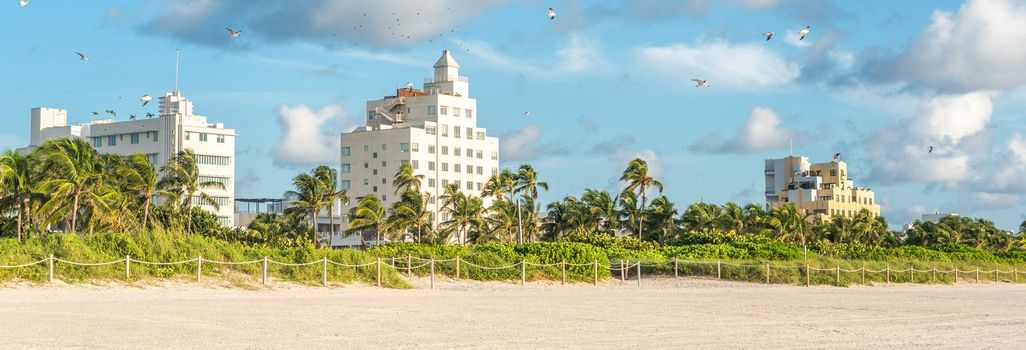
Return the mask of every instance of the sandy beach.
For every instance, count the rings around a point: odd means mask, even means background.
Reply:
[[[177,282],[136,285],[100,285],[8,286],[0,288],[0,333],[6,349],[38,348],[121,349],[177,348],[597,348],[909,348],[1014,348],[1026,343],[1026,286],[1007,284],[907,285],[839,288],[749,284],[692,279],[649,279],[639,288],[632,282],[607,281],[596,287],[590,284],[564,285],[540,281],[523,286],[510,283],[439,280],[431,291],[426,279],[414,279],[412,290],[381,289],[362,285],[327,288],[281,284],[254,290]]]

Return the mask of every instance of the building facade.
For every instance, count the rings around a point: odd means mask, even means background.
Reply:
[[[499,171],[499,139],[487,135],[487,130],[478,126],[477,100],[470,97],[468,77],[459,75],[460,66],[446,49],[435,64],[433,77],[426,78],[422,89],[417,89],[411,84],[396,89],[395,95],[366,102],[366,125],[340,136],[340,186],[348,191],[351,201],[342,205],[343,216],[357,203],[356,198],[372,194],[378,196],[387,208],[400,198],[392,184],[395,175],[403,164],[411,164],[415,174],[424,176],[420,190],[427,193],[434,226],[448,219],[444,213],[438,215],[445,187],[452,184],[468,195],[479,196],[487,180]],[[489,199],[485,198],[485,204],[489,205]]]
[[[219,208],[199,204],[198,198],[193,198],[193,204],[213,213],[222,225],[234,227],[235,131],[227,128],[221,123],[208,123],[207,117],[193,114],[192,103],[181,95],[179,91],[173,91],[159,98],[159,116],[153,118],[119,121],[111,119],[95,120],[85,125],[68,125],[67,110],[51,108],[33,108],[31,114],[31,130],[30,145],[20,150],[29,151],[52,139],[74,137],[85,139],[100,153],[121,155],[146,154],[157,169],[167,164],[168,160],[182,150],[191,148],[195,153],[200,175],[199,182],[220,182],[226,189],[207,189],[201,190],[213,198]]]
[[[807,157],[789,156],[781,159],[766,159],[764,172],[766,185],[765,192],[766,201],[770,206],[775,207],[791,204],[806,213],[827,220],[835,216],[853,217],[861,210],[866,209],[875,217],[880,216],[880,206],[876,203],[873,191],[867,188],[856,187],[853,180],[849,178],[847,164],[839,160],[823,163],[810,163]]]

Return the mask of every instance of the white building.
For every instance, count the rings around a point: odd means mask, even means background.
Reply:
[[[50,108],[34,108],[31,112],[31,130],[30,145],[22,150],[29,151],[51,139],[73,137],[85,138],[99,153],[125,155],[146,154],[158,169],[167,164],[168,160],[183,149],[191,149],[195,152],[200,174],[200,182],[216,181],[222,183],[226,189],[209,189],[203,190],[217,202],[219,210],[206,206],[202,207],[217,216],[222,225],[234,226],[235,130],[226,128],[222,123],[207,123],[207,117],[193,114],[192,103],[181,95],[179,91],[173,91],[159,98],[159,117],[124,121],[96,120],[84,125],[68,125],[67,110]],[[194,205],[200,203],[194,198]]]
[[[402,164],[411,163],[415,173],[424,176],[421,188],[430,195],[429,206],[437,214],[441,204],[438,199],[448,184],[456,184],[465,194],[479,196],[485,183],[499,168],[498,138],[488,136],[486,130],[478,126],[477,101],[470,97],[468,77],[459,75],[460,66],[446,49],[434,66],[434,77],[425,79],[423,90],[415,89],[412,83],[397,89],[395,95],[366,102],[366,125],[341,135],[340,174],[342,189],[348,189],[351,202],[342,204],[342,213],[348,213],[359,197],[375,193],[387,208],[400,198],[392,185],[394,176]],[[432,215],[435,226],[448,219],[443,215]],[[484,204],[489,205],[487,197]]]

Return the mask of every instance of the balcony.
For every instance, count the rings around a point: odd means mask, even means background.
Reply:
[[[438,82],[455,81],[465,82],[469,82],[469,78],[467,76],[459,75],[455,75],[451,76],[446,76],[430,77],[424,78],[424,84],[430,84]]]

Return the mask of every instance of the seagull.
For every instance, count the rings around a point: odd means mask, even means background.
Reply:
[[[803,40],[810,31],[810,26],[806,25],[799,33],[800,35],[799,41]]]
[[[146,106],[152,99],[152,98],[150,95],[146,94],[140,98],[141,103],[142,101],[142,106]]]
[[[553,9],[555,8],[549,7],[548,10],[547,16],[548,16],[550,20],[554,20],[556,16],[556,11]]]
[[[690,80],[696,82],[696,86],[694,87],[708,87],[708,81],[704,79],[692,79]]]
[[[154,114],[152,113],[146,113],[146,117],[149,118],[155,117],[154,116]]]
[[[113,110],[106,110],[105,113],[112,116],[112,117],[116,117],[116,112]]]
[[[80,60],[83,61],[87,61],[91,58],[88,55],[78,52],[75,53],[80,56]]]
[[[98,116],[99,114],[98,112],[94,111],[92,113],[93,116]]]
[[[775,33],[771,31],[768,32],[764,33],[765,37],[766,37],[766,41],[770,41]]]
[[[230,38],[237,38],[241,33],[241,31],[237,31],[230,28],[224,28],[228,31]]]
[[[19,7],[27,7],[25,6],[29,5],[29,1],[27,0],[19,0]]]
[[[529,117],[531,114],[531,112],[523,112],[522,115],[524,117]]]
[[[129,120],[136,120],[136,116],[134,114],[130,114],[130,116]]]
[[[928,147],[928,153],[932,153],[934,149],[934,145],[933,147],[932,145]]]

